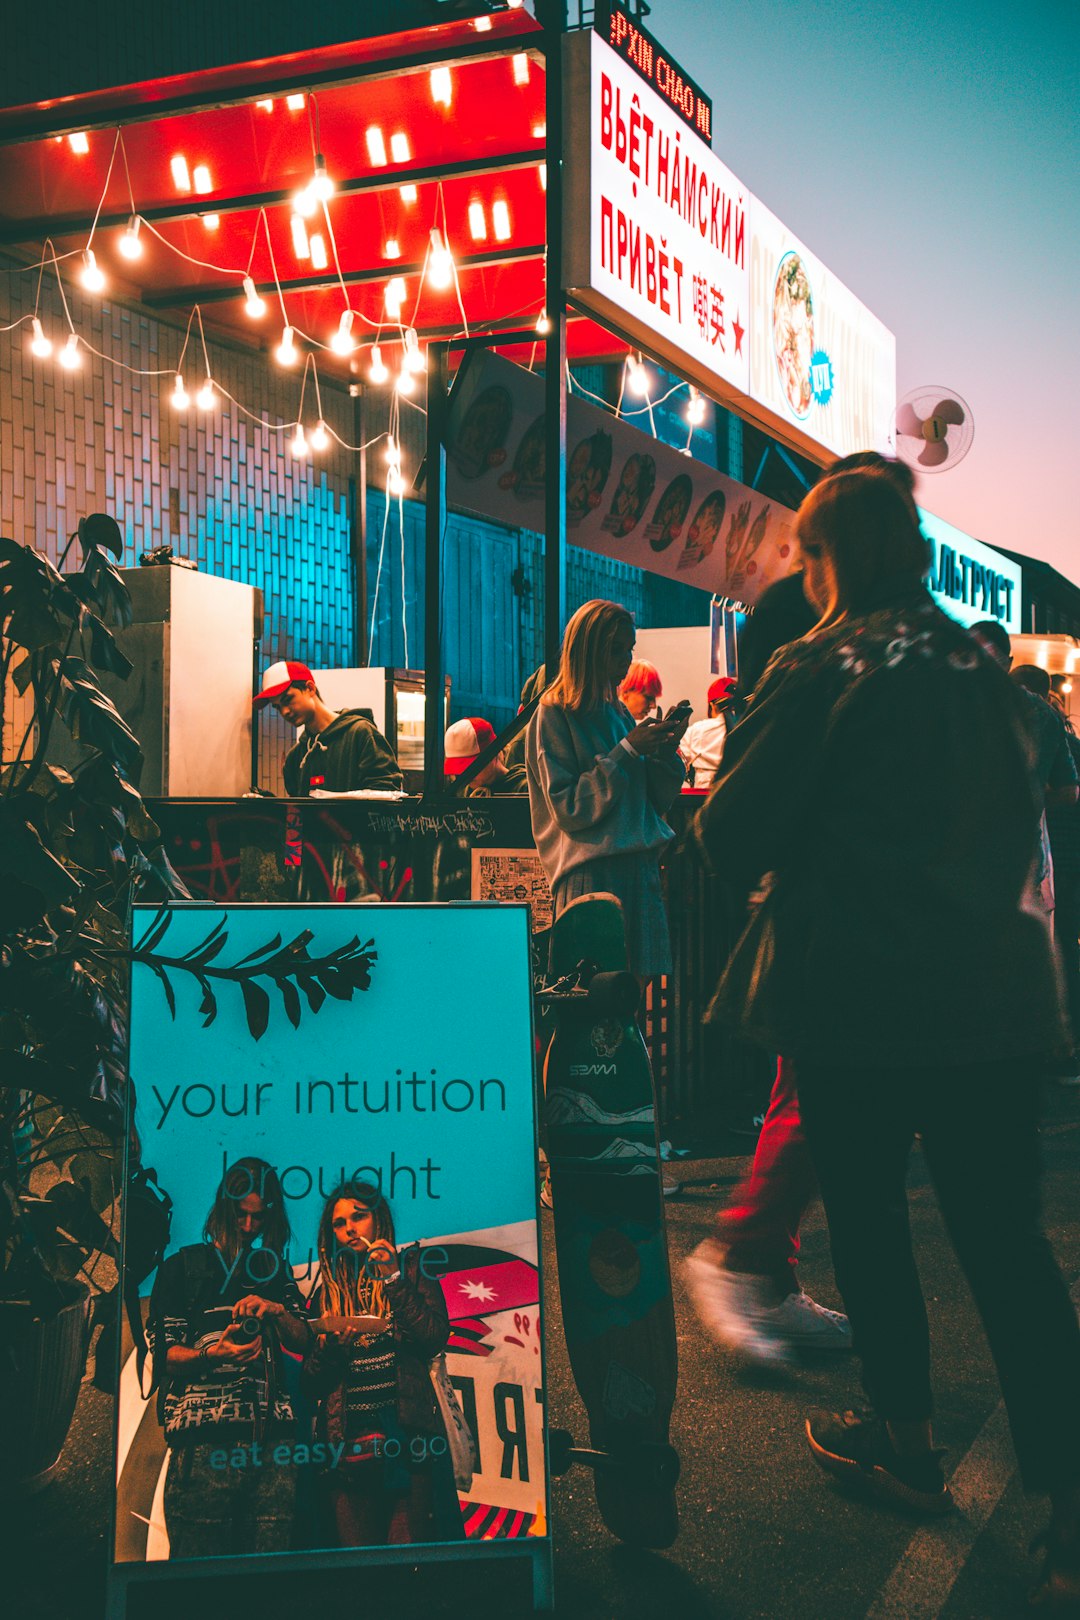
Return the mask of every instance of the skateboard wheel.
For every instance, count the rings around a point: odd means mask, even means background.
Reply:
[[[591,1011],[597,1011],[626,1020],[635,1018],[640,1002],[640,989],[637,979],[632,973],[622,971],[596,973],[588,984],[588,1000]]]
[[[677,1484],[681,1470],[681,1462],[678,1452],[670,1445],[658,1443],[653,1445],[645,1444],[641,1446],[638,1454],[643,1475],[649,1482],[660,1489],[673,1491]]]

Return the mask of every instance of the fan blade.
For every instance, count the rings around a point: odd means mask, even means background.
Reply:
[[[920,465],[928,468],[942,465],[948,459],[950,454],[947,439],[936,441],[927,442],[917,458]]]
[[[947,398],[940,401],[934,408],[932,415],[940,418],[950,425],[962,425],[966,420],[965,412],[957,400]]]
[[[918,416],[911,405],[907,403],[902,403],[897,407],[896,418],[896,429],[899,435],[922,439],[922,420]]]

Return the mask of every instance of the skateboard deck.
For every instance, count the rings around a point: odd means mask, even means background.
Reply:
[[[543,997],[556,1022],[545,1062],[546,1117],[555,1233],[565,1334],[572,1372],[589,1417],[592,1452],[574,1451],[568,1436],[552,1438],[552,1470],[579,1460],[593,1467],[598,1507],[606,1524],[618,1538],[653,1548],[671,1546],[679,1530],[675,1489],[679,1461],[667,1438],[677,1379],[677,1355],[651,1066],[636,1018],[640,995],[636,979],[628,973],[622,907],[613,895],[592,895],[573,900],[553,925],[550,970],[551,988]]]

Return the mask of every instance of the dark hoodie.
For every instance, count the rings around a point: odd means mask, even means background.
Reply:
[[[362,789],[401,790],[403,779],[395,757],[388,743],[369,718],[357,710],[343,710],[320,734],[304,734],[286,756],[283,769],[286,792],[290,797],[307,796],[314,787],[340,793]]]

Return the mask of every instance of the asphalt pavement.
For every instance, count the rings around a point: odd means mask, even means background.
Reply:
[[[1025,1594],[1038,1566],[1026,1549],[1044,1520],[1044,1505],[1021,1494],[993,1369],[969,1295],[946,1240],[918,1151],[909,1176],[912,1226],[931,1322],[938,1407],[936,1431],[962,1512],[927,1527],[846,1494],[813,1465],[803,1435],[803,1418],[811,1406],[845,1407],[860,1400],[857,1367],[851,1357],[832,1357],[779,1374],[743,1372],[704,1338],[675,1276],[680,1372],[672,1439],[682,1455],[681,1534],[673,1549],[657,1554],[614,1543],[597,1514],[590,1476],[577,1469],[552,1484],[556,1614],[586,1620],[652,1620],[671,1613],[688,1620],[1011,1620],[1025,1612]],[[416,1617],[479,1615],[514,1620],[532,1613],[528,1570],[517,1562],[382,1571],[354,1570],[191,1582],[131,1592],[129,1620],[234,1620],[237,1615],[289,1620],[310,1614]],[[5,1612],[24,1620],[96,1620],[104,1613],[111,1401],[86,1383],[58,1477],[48,1491],[3,1515]],[[1054,1087],[1044,1123],[1047,1228],[1075,1299],[1080,1295],[1080,1093]],[[713,1213],[746,1167],[744,1155],[680,1161],[683,1191],[666,1206],[673,1265],[710,1232]],[[562,1345],[550,1215],[544,1215],[550,1421],[585,1438],[587,1428]],[[803,1284],[820,1302],[839,1308],[820,1209],[815,1209],[803,1229]]]

